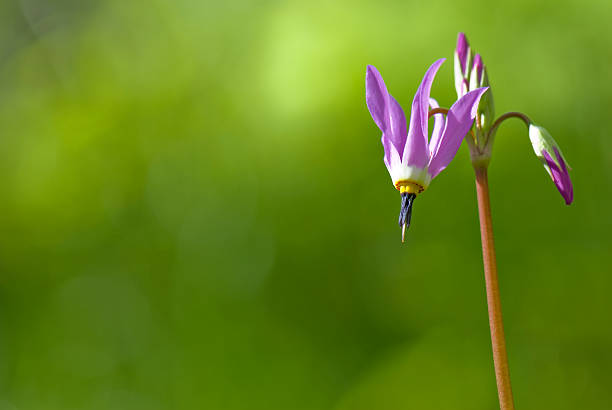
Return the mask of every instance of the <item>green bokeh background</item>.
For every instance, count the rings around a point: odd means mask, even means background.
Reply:
[[[489,175],[511,375],[518,409],[612,409],[611,230],[612,139],[609,120],[612,107],[612,7],[608,1],[440,1],[161,1],[2,0],[0,8],[0,410],[111,409],[333,409],[496,409],[497,401],[488,328],[473,175],[466,147],[416,202],[407,244],[401,244],[396,220],[400,202],[382,162],[380,135],[364,104],[365,65],[376,64],[392,93],[407,111],[425,69],[436,59],[447,56],[432,93],[446,107],[454,101],[452,54],[457,33],[463,30],[487,64],[498,111],[522,110],[555,135],[573,168],[575,203],[568,208],[533,153],[523,125],[509,120],[499,131]]]

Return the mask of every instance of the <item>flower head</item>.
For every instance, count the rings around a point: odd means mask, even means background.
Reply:
[[[569,205],[573,202],[573,186],[569,174],[569,166],[556,142],[546,129],[530,123],[529,128],[529,135],[535,153],[539,157],[554,183],[564,199],[566,204]]]
[[[428,129],[429,107],[437,108],[437,102],[430,98],[430,91],[435,75],[444,59],[440,59],[433,63],[426,73],[417,91],[412,104],[409,127],[407,128],[405,115],[399,104],[388,92],[382,77],[375,67],[368,65],[366,73],[366,103],[374,121],[382,132],[382,142],[384,149],[384,162],[390,174],[393,184],[403,194],[410,195],[409,207],[410,211],[414,197],[428,187],[432,179],[445,169],[457,152],[464,137],[471,128],[479,101],[486,88],[481,88],[468,92],[452,105],[444,119],[443,114],[435,114],[433,132],[430,140]],[[400,213],[400,224],[405,228],[409,223],[410,217],[409,213],[403,217]]]
[[[474,138],[468,140],[471,155],[473,160],[478,160],[482,157],[486,158],[490,157],[493,136],[488,134],[493,123],[494,115],[494,108],[493,97],[489,82],[487,70],[482,58],[479,54],[474,55],[470,46],[464,33],[459,33],[455,53],[455,65],[454,69],[455,73],[455,86],[458,97],[464,96],[467,92],[475,90],[482,87],[489,87],[489,90],[481,98],[477,111],[476,123],[474,129]]]

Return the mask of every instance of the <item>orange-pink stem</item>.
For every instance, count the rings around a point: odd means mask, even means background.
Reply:
[[[498,280],[494,243],[490,202],[487,169],[483,167],[475,168],[477,194],[484,268],[489,319],[495,372],[500,405],[500,410],[514,410],[514,404],[510,379],[508,362],[502,316],[502,312]]]

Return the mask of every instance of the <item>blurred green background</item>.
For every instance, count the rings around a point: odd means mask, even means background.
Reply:
[[[522,122],[507,121],[498,133],[490,175],[501,287],[512,379],[518,409],[612,409],[611,230],[612,139],[609,119],[612,108],[612,5],[607,1],[420,2],[412,1],[164,1],[2,0],[0,12],[0,410],[109,409],[333,409],[496,409],[497,399],[490,346],[473,175],[466,147],[416,202],[407,244],[401,244],[397,218],[400,201],[383,164],[379,132],[366,109],[364,95],[365,66],[374,63],[406,112],[426,68],[436,59],[447,56],[432,93],[446,107],[454,100],[452,56],[457,32],[463,30],[488,67],[498,112],[522,110],[554,135],[572,166],[576,202],[567,208],[531,148]]]

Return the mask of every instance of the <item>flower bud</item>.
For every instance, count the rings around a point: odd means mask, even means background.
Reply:
[[[547,130],[542,127],[530,124],[529,129],[529,136],[535,153],[542,162],[545,168],[551,177],[557,188],[563,197],[567,205],[573,203],[573,186],[569,174],[567,161],[563,155],[559,146]]]
[[[559,146],[554,139],[546,129],[540,126],[533,124],[533,123],[529,125],[529,135],[531,143],[535,153],[546,166],[544,155],[543,152],[554,153],[555,148],[558,150],[564,162],[567,164]]]
[[[493,125],[494,119],[494,108],[493,97],[488,78],[487,70],[479,54],[474,55],[470,46],[464,33],[459,33],[455,53],[455,84],[458,97],[462,96],[469,92],[482,87],[488,87],[488,89],[482,97],[477,110],[472,139],[466,139],[470,150],[472,161],[482,162],[482,160],[487,161],[490,156],[492,147],[493,135],[489,135],[489,131]]]
[[[469,91],[469,77],[471,68],[472,56],[472,52],[466,37],[464,33],[459,33],[457,42],[457,46],[454,55],[454,62],[455,84],[458,97],[461,97]]]
[[[478,88],[482,86],[484,77],[484,65],[481,58],[480,54],[476,54],[473,64],[471,72],[469,77],[470,79],[470,89]]]
[[[490,87],[487,70],[480,55],[476,53],[469,79],[470,80],[469,91],[483,87],[489,87],[489,90],[482,96],[478,110],[478,120],[477,124],[478,128],[486,133],[493,123],[495,113],[494,108],[493,95]]]

